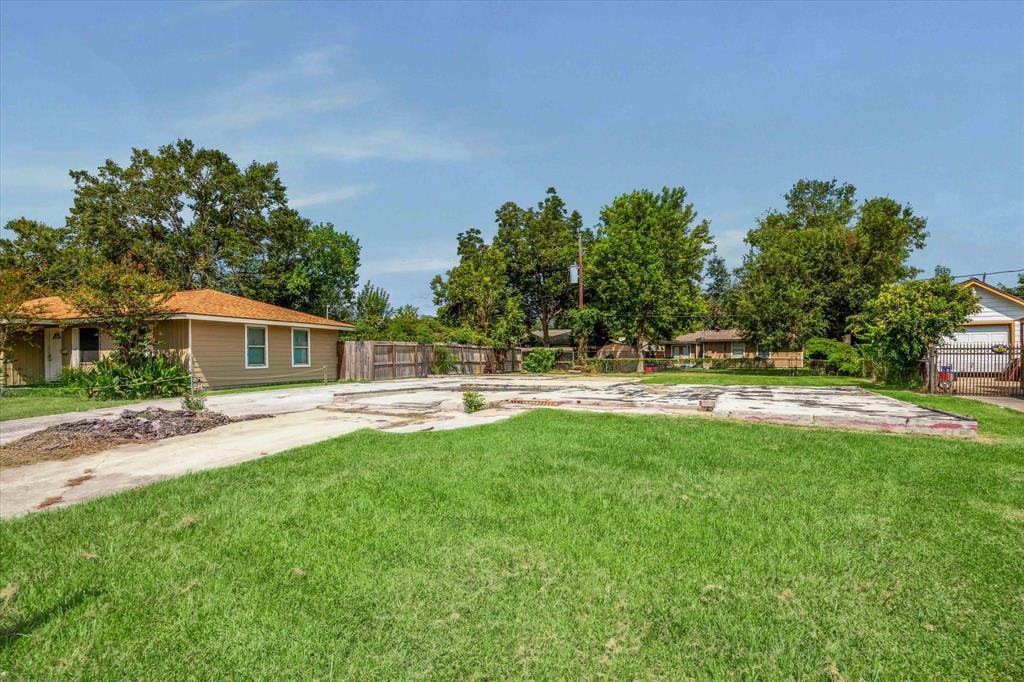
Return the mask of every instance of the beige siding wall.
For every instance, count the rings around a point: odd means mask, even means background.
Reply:
[[[11,360],[3,359],[5,385],[15,386],[43,382],[45,378],[44,355],[44,339],[42,330],[28,335],[20,335],[15,339]]]
[[[776,351],[771,353],[769,358],[765,358],[768,365],[779,367],[790,368],[803,366],[802,357],[802,351]],[[711,358],[728,359],[732,358],[732,342],[709,342],[704,345],[704,355]],[[756,345],[749,343],[745,343],[744,359],[757,359]]]
[[[310,329],[310,367],[291,367],[291,326],[267,326],[268,355],[268,368],[245,369],[245,324],[192,320],[192,348],[195,379],[211,388],[219,388],[271,383],[281,383],[323,379],[325,367],[327,379],[333,382],[337,377],[337,331]]]
[[[706,342],[708,343],[691,345],[691,354],[689,359],[704,357],[715,359],[732,359],[732,342]],[[771,353],[769,358],[762,358],[768,366],[783,368],[798,368],[803,366],[803,351],[777,351]],[[745,351],[742,359],[757,359],[756,345],[745,342]],[[666,346],[666,354],[672,358],[673,345]]]
[[[189,320],[164,320],[157,323],[155,330],[158,351],[187,350],[189,345]]]

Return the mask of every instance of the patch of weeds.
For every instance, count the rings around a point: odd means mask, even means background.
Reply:
[[[483,409],[486,405],[486,400],[481,393],[473,391],[465,391],[463,394],[463,403],[467,413],[473,413]]]

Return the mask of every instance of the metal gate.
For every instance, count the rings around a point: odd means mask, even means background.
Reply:
[[[951,344],[931,347],[928,360],[928,386],[930,392],[966,395],[1010,396],[1024,397],[1024,376],[1022,347],[1003,344],[984,345],[980,344]]]

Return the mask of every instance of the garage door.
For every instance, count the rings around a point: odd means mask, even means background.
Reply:
[[[954,335],[952,343],[957,344],[976,344],[989,346],[997,344],[1009,344],[1009,326],[1002,324],[994,324],[992,325],[981,325],[966,327]]]
[[[941,349],[942,358],[941,367],[948,367],[958,374],[971,375],[986,375],[993,376],[1005,371],[1013,356],[1007,349],[997,352],[999,345],[1009,346],[1009,329],[1007,325],[993,324],[966,327],[955,334]]]

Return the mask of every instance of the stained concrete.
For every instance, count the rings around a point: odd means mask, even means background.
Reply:
[[[40,463],[0,470],[0,516],[8,517],[34,511],[46,500],[48,509],[197,471],[227,466],[367,428],[400,432],[453,429],[495,422],[537,408],[599,411],[626,414],[698,414],[701,400],[713,406],[708,416],[763,422],[969,437],[977,434],[977,423],[961,417],[931,410],[855,388],[830,388],[676,385],[644,385],[619,377],[560,376],[509,376],[441,377],[361,384],[333,385],[211,396],[208,406],[231,416],[262,413],[276,417],[233,424],[204,432],[150,443],[134,444],[71,460]],[[123,408],[0,423],[5,440],[57,423],[89,417],[115,418]],[[462,406],[463,390],[481,391],[488,403],[487,409],[467,415]],[[177,401],[153,401],[153,405],[174,408]]]

